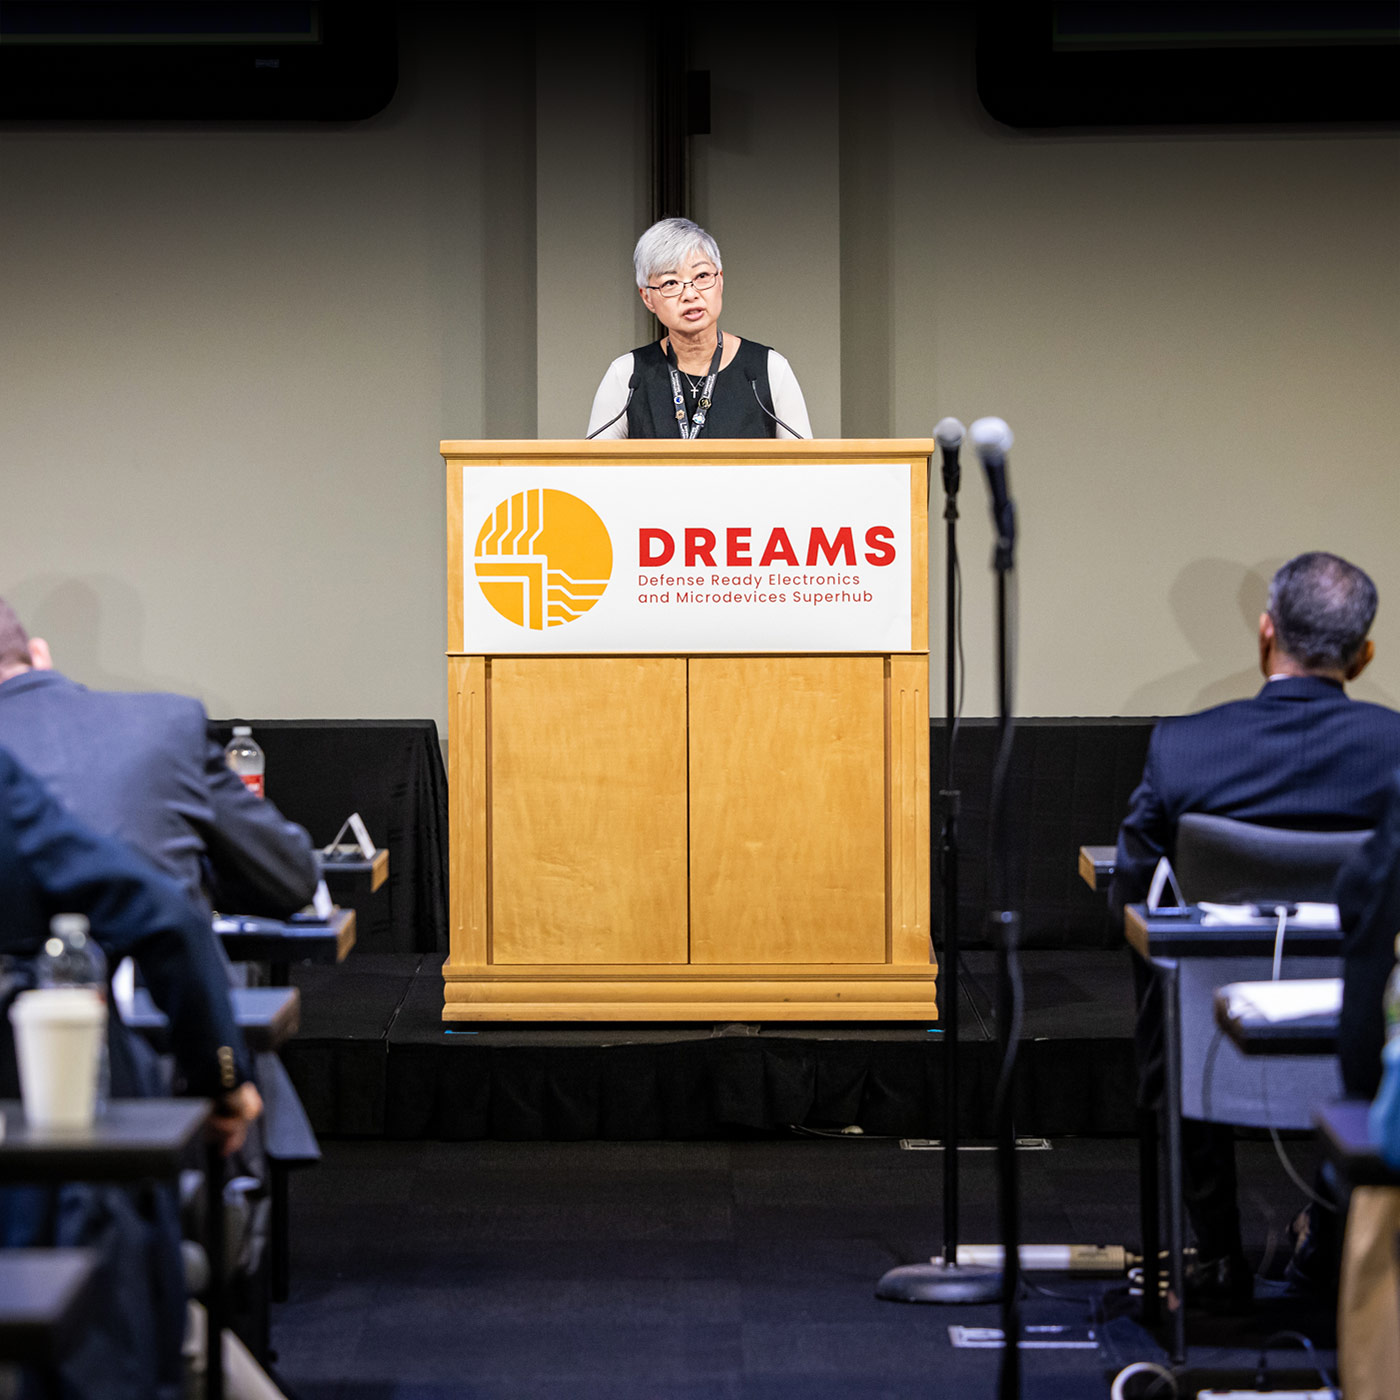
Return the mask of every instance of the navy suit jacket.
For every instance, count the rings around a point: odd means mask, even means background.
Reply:
[[[0,740],[63,804],[96,832],[125,840],[180,882],[195,899],[207,899],[206,875],[211,876],[218,905],[229,912],[285,917],[311,901],[320,870],[306,831],[283,818],[272,803],[256,798],[227,767],[222,750],[208,738],[205,711],[198,701],[179,695],[92,691],[55,671],[25,671],[0,684]]]
[[[11,1099],[19,1094],[7,1009],[11,996],[31,980],[31,962],[57,913],[84,913],[111,966],[129,954],[141,968],[155,1001],[168,1015],[176,1064],[190,1092],[214,1097],[248,1080],[252,1068],[228,998],[228,983],[204,913],[177,885],[124,844],[90,832],[0,747],[0,951],[5,957],[0,992],[0,1093]],[[0,1188],[0,1242],[7,1246],[78,1245],[97,1247],[102,1258],[98,1303],[59,1362],[61,1392],[72,1400],[169,1400],[181,1394],[181,1341],[185,1316],[178,1208],[168,1184],[121,1187],[68,1184]],[[113,1096],[124,1099],[159,1091],[151,1054],[114,1015],[108,1017]]]
[[[1255,697],[1218,706],[1200,713],[1161,720],[1151,738],[1143,776],[1120,828],[1110,904],[1118,915],[1125,904],[1144,900],[1160,856],[1174,857],[1177,822],[1185,812],[1199,812],[1262,824],[1308,830],[1356,830],[1375,826],[1383,812],[1389,776],[1400,763],[1400,712],[1348,698],[1341,684],[1313,676],[1268,681]]]
[[[251,1065],[231,1008],[226,977],[204,911],[176,884],[121,842],[96,835],[80,823],[0,746],[0,945],[5,975],[0,980],[0,1096],[17,1097],[18,1087],[7,1009],[12,995],[30,981],[30,963],[57,912],[82,912],[113,967],[119,957],[134,956],[155,999],[170,1019],[172,1049],[186,1087],[196,1095],[217,1097],[250,1077]],[[61,1393],[72,1400],[169,1400],[181,1394],[180,1346],[184,1325],[184,1295],[177,1205],[168,1184],[120,1188],[69,1183],[53,1187],[0,1187],[0,1243],[8,1246],[79,1245],[99,1248],[101,1280],[80,1334],[60,1358]],[[158,1092],[150,1052],[112,1015],[108,1024],[112,1094],[118,1098]]]
[[[0,953],[24,961],[39,951],[55,913],[84,913],[112,968],[121,957],[133,956],[155,1000],[170,1019],[171,1047],[189,1092],[217,1097],[251,1077],[251,1065],[233,1014],[225,972],[215,950],[206,917],[179,887],[122,843],[95,835],[65,810],[4,748],[0,748]],[[113,1093],[136,1093],[142,1086],[119,1083],[119,1070],[130,1058],[114,1054]],[[8,1038],[8,1020],[0,1031]]]

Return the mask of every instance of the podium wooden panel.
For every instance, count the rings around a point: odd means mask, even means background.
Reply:
[[[690,661],[691,962],[695,964],[885,963],[886,955],[884,661],[881,657],[697,657]]]
[[[642,442],[443,442],[447,471],[451,950],[444,971],[446,1021],[881,1021],[934,1019],[935,967],[930,954],[926,472],[934,442],[921,440]],[[477,466],[596,467],[640,463],[667,465],[907,463],[910,474],[912,623],[907,651],[834,655],[472,655],[463,634],[462,472]]]
[[[580,656],[495,659],[491,666],[492,840],[491,962],[516,965],[684,964],[687,960],[686,664],[678,658]]]

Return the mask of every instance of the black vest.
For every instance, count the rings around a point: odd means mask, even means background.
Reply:
[[[773,438],[777,427],[760,406],[748,381],[752,379],[765,406],[772,407],[768,370],[769,348],[747,339],[742,341],[733,361],[717,375],[710,408],[699,441],[709,438]],[[629,438],[681,438],[668,363],[658,341],[632,351],[638,384],[627,412]],[[688,412],[693,416],[697,402],[684,374],[680,376]]]

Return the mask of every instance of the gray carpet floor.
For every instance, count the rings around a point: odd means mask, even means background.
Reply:
[[[794,1137],[750,1140],[634,1143],[330,1141],[322,1166],[293,1180],[293,1295],[274,1312],[278,1369],[301,1400],[578,1400],[654,1397],[703,1400],[896,1400],[995,1396],[998,1352],[954,1348],[949,1324],[997,1326],[997,1307],[951,1309],[879,1302],[873,1284],[891,1266],[926,1258],[941,1245],[941,1154],[902,1150],[895,1140]],[[1024,1236],[1030,1242],[1128,1243],[1137,1239],[1135,1142],[1079,1139],[1020,1154]],[[1023,1303],[1026,1323],[1094,1329],[1090,1349],[1025,1353],[1026,1397],[1107,1397],[1112,1374],[1133,1359],[1163,1359],[1158,1342],[1139,1327],[1121,1285],[1044,1274]],[[1326,1306],[1279,1297],[1263,1285],[1254,1317],[1227,1321],[1191,1315],[1192,1365],[1238,1362],[1285,1326],[1307,1331],[1331,1363],[1332,1319]],[[1242,1203],[1248,1249],[1273,1273],[1283,1263],[1285,1226],[1301,1201],[1266,1141],[1241,1144]],[[994,1153],[962,1154],[963,1242],[996,1239]],[[1287,1143],[1304,1178],[1312,1176],[1312,1144]],[[1298,1352],[1273,1354],[1298,1364]]]

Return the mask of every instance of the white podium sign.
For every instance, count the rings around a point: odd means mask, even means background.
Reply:
[[[717,465],[691,466],[629,464],[613,466],[469,466],[462,468],[464,651],[471,654],[551,653],[888,652],[916,649],[911,634],[911,502],[908,464]]]

